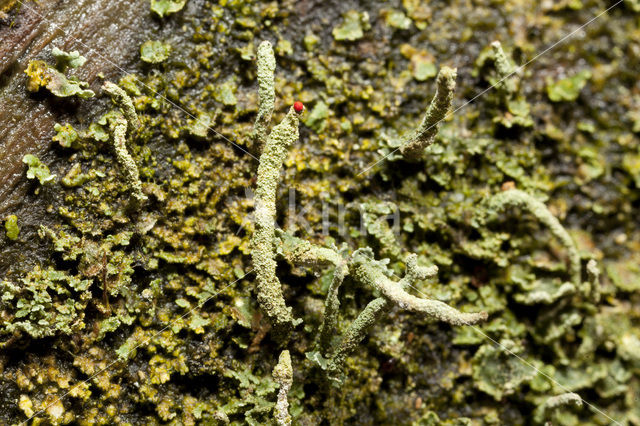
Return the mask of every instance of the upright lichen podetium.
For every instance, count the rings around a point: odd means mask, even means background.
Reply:
[[[131,99],[122,88],[109,81],[105,81],[102,87],[103,91],[111,96],[112,100],[120,107],[132,131],[139,129],[140,123],[135,108]]]
[[[299,119],[298,114],[292,106],[281,123],[274,127],[265,144],[260,160],[257,179],[257,187],[255,195],[255,227],[251,241],[253,266],[257,276],[258,303],[279,332],[290,330],[294,323],[291,308],[286,306],[282,292],[280,281],[276,275],[276,266],[274,244],[275,235],[276,195],[277,187],[280,180],[280,171],[287,153],[287,148],[298,139],[298,133]]]
[[[126,141],[127,129],[131,133],[137,130],[140,126],[140,122],[131,99],[122,88],[111,82],[105,81],[102,87],[103,91],[109,95],[116,104],[120,107],[121,111],[116,111],[108,119],[113,140],[113,145],[117,160],[124,172],[126,181],[132,191],[132,195],[136,203],[140,204],[148,198],[142,193],[142,184],[140,180],[139,172],[134,160],[127,150]]]
[[[129,153],[126,145],[127,121],[119,112],[115,117],[111,118],[109,122],[113,140],[113,145],[117,161],[124,172],[126,181],[132,191],[132,195],[137,203],[141,203],[147,199],[142,190],[142,184],[140,180],[138,168],[135,162]]]
[[[257,116],[255,121],[253,138],[258,144],[261,149],[265,143],[267,136],[268,127],[270,123],[275,104],[275,80],[274,76],[276,65],[273,49],[271,43],[267,41],[263,41],[259,46],[257,52],[257,71],[259,104]]]
[[[457,70],[445,66],[439,71],[436,82],[437,87],[436,92],[426,112],[422,122],[419,127],[406,139],[402,143],[400,151],[405,158],[409,160],[418,160],[424,156],[424,150],[433,143],[438,132],[440,122],[445,118],[447,113],[451,107],[456,84],[455,82]]]
[[[278,363],[274,368],[272,374],[274,379],[280,387],[277,397],[277,401],[274,410],[274,416],[276,421],[279,426],[290,426],[292,419],[288,411],[289,403],[287,397],[293,381],[293,372],[290,354],[288,350],[283,350],[280,355]]]
[[[504,51],[500,42],[494,40],[491,44],[491,48],[494,60],[495,68],[497,72],[498,81],[496,84],[497,88],[505,94],[510,95],[516,91],[516,86],[514,81],[509,79],[514,73],[515,69],[509,60]]]

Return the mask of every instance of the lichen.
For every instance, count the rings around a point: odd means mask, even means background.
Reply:
[[[399,150],[405,158],[413,160],[421,158],[425,155],[425,151],[434,141],[438,131],[440,124],[445,118],[452,104],[455,87],[455,82],[457,71],[448,67],[443,67],[439,72],[436,81],[436,92],[427,110],[419,127],[409,136],[404,139]]]
[[[113,145],[116,158],[124,174],[127,183],[132,191],[132,196],[137,203],[142,203],[148,198],[142,191],[142,185],[137,165],[127,150],[126,141],[127,128],[132,125],[122,115],[114,114],[108,121],[112,136]]]
[[[57,62],[56,67],[52,67],[45,62],[40,60],[31,60],[25,72],[29,78],[27,84],[27,90],[31,92],[38,92],[41,88],[45,88],[50,91],[54,96],[63,97],[77,96],[83,99],[91,98],[96,94],[87,88],[89,83],[81,81],[75,76],[68,77],[64,74],[68,67],[76,68],[84,64],[86,60],[76,51],[69,53],[62,51],[57,48],[53,48],[52,55],[56,58]]]
[[[582,398],[578,394],[571,392],[567,392],[562,394],[550,397],[540,406],[536,410],[534,414],[535,421],[541,424],[546,420],[550,420],[550,416],[553,411],[564,406],[570,405],[574,405],[578,407],[582,406],[583,402]]]
[[[140,48],[140,56],[141,60],[148,63],[155,64],[161,63],[168,59],[171,52],[171,45],[160,41],[154,40],[149,40],[142,44]]]
[[[175,13],[181,10],[186,4],[188,0],[151,0],[151,11],[158,15],[161,18]]]
[[[583,70],[572,76],[555,81],[551,80],[552,79],[547,80],[547,94],[550,100],[554,102],[569,101],[575,101],[586,84],[589,79],[591,78],[592,74],[589,70]]]
[[[54,47],[51,52],[52,56],[56,59],[56,69],[63,73],[69,68],[75,69],[85,64],[86,58],[79,53],[78,51],[66,52],[56,47]]]
[[[485,224],[489,221],[496,218],[499,213],[509,207],[519,207],[532,214],[535,218],[548,227],[550,231],[561,243],[566,250],[569,262],[568,272],[572,283],[577,287],[582,287],[581,280],[581,266],[580,257],[574,241],[566,230],[560,223],[557,218],[553,216],[546,206],[535,198],[522,190],[510,189],[501,192],[491,197],[485,210],[479,210],[475,220],[480,224]]]
[[[332,10],[323,3],[306,11],[301,2],[195,2],[161,21],[148,16],[143,38],[161,39],[173,46],[172,58],[155,67],[133,59],[118,85],[130,96],[142,125],[136,134],[127,129],[127,150],[136,163],[149,202],[132,209],[130,188],[113,154],[108,121],[95,120],[110,101],[80,102],[30,97],[61,123],[60,140],[70,125],[79,136],[68,148],[55,147],[41,158],[61,179],[38,194],[24,193],[25,208],[13,211],[20,219],[19,243],[5,239],[5,281],[18,285],[37,266],[90,282],[91,299],[76,312],[85,326],[69,334],[61,330],[41,341],[24,332],[4,335],[2,422],[70,423],[270,424],[279,389],[271,374],[282,347],[256,299],[250,247],[257,162],[242,149],[259,156],[250,139],[258,103],[254,48],[265,38],[278,42],[282,71],[273,82],[283,106],[302,100],[310,111],[301,117],[300,142],[290,146],[280,171],[275,220],[289,235],[276,230],[275,249],[282,255],[299,246],[288,262],[275,257],[286,305],[303,321],[287,343],[295,378],[287,397],[293,424],[538,424],[534,413],[551,396],[576,391],[605,414],[571,405],[557,407],[544,420],[560,425],[597,424],[637,422],[638,412],[638,271],[636,115],[640,102],[628,84],[638,66],[634,37],[637,16],[626,1],[584,28],[584,37],[570,37],[522,69],[517,68],[566,35],[566,28],[589,21],[597,9],[592,2],[505,2],[499,14],[493,2],[428,2],[401,0],[360,5],[356,13],[370,15],[359,39],[337,41],[331,34],[353,4]],[[488,312],[489,320],[472,326],[449,326],[391,303],[376,318],[341,366],[339,387],[325,386],[326,366],[355,319],[382,294],[337,271],[359,247],[371,247],[377,267],[398,284],[412,252],[418,265],[438,267],[438,276],[417,281],[406,291],[416,297],[440,301],[462,312]],[[420,121],[435,82],[431,77],[441,64],[455,64],[459,70],[457,94],[466,103],[500,80],[490,40],[502,40],[502,51],[515,70],[513,94],[494,86],[441,124],[437,137],[420,163],[408,164],[398,156],[359,174],[397,147],[387,144]],[[479,227],[473,221],[495,193],[514,186],[538,198],[566,229],[587,269],[578,288],[570,277],[565,246],[524,208],[510,208]],[[588,69],[593,74],[576,101],[551,102],[547,96],[546,76],[556,81]],[[406,30],[387,25],[390,10],[399,11],[412,21]],[[593,259],[603,271],[597,279],[600,302],[587,260]],[[338,297],[333,315],[324,309],[330,292]],[[287,190],[295,191],[294,217],[289,217]],[[40,224],[47,225],[43,240],[31,237]],[[288,112],[278,107],[273,114],[274,125]],[[65,297],[77,303],[83,294],[71,290]],[[2,318],[10,318],[14,304],[0,311]],[[536,23],[533,33],[522,30],[524,23]],[[540,370],[528,369],[513,354]],[[384,217],[397,210],[398,220]],[[306,361],[309,351],[321,356]]]
[[[257,279],[258,301],[269,318],[278,328],[291,328],[294,322],[290,307],[286,306],[283,296],[280,282],[276,275],[275,251],[273,242],[275,235],[274,224],[276,209],[276,194],[277,186],[280,180],[280,170],[286,154],[288,146],[298,139],[298,114],[292,106],[282,122],[273,128],[267,140],[260,158],[256,190],[255,227],[252,237],[252,257]]]
[[[56,135],[52,137],[52,140],[58,142],[62,147],[66,148],[70,148],[75,146],[79,136],[77,131],[69,124],[62,125],[56,122],[54,129],[57,133]]]
[[[440,301],[418,298],[404,291],[406,287],[413,287],[416,282],[437,275],[437,267],[426,268],[418,266],[415,254],[406,258],[407,270],[404,278],[396,283],[387,277],[393,273],[387,269],[384,262],[374,260],[371,249],[360,249],[354,252],[345,264],[344,256],[331,249],[314,246],[303,240],[280,233],[279,237],[283,242],[280,253],[290,261],[307,265],[322,266],[329,264],[336,266],[336,271],[325,302],[325,318],[320,329],[320,336],[314,351],[307,352],[306,356],[327,372],[328,378],[335,384],[339,385],[343,381],[341,371],[346,359],[356,348],[376,322],[395,304],[404,309],[422,314],[453,325],[466,325],[478,323],[487,319],[487,313],[463,313]],[[344,333],[340,343],[334,349],[330,345],[330,336],[335,333],[337,309],[339,308],[337,293],[347,271],[357,283],[376,289],[383,295],[368,303]]]
[[[8,239],[14,241],[18,239],[20,228],[18,225],[18,217],[15,215],[10,215],[5,218],[4,222],[5,234]]]
[[[280,353],[278,364],[274,367],[272,375],[274,379],[280,387],[278,392],[277,401],[274,410],[274,416],[278,425],[281,426],[286,426],[291,425],[291,417],[288,410],[289,405],[287,397],[292,385],[293,379],[293,372],[289,350],[285,350]]]
[[[27,334],[34,338],[40,338],[63,333],[69,335],[80,330],[84,327],[83,318],[83,311],[91,297],[89,292],[90,280],[82,280],[69,275],[62,271],[57,271],[50,268],[46,269],[36,268],[22,279],[19,285],[5,280],[0,283],[2,288],[1,309],[6,315],[0,323],[0,335],[5,336],[14,336],[23,333]]]
[[[258,111],[254,125],[254,131],[253,136],[261,147],[266,143],[269,127],[275,104],[275,88],[274,79],[276,64],[272,46],[267,40],[260,43],[257,52],[257,69],[258,91]]]
[[[364,36],[364,31],[370,30],[369,16],[367,12],[359,12],[355,10],[351,10],[344,13],[342,23],[334,28],[332,32],[334,38],[338,41],[354,41],[360,39]]]
[[[121,110],[127,122],[130,131],[135,131],[141,126],[135,108],[131,99],[124,90],[117,85],[109,81],[105,81],[102,87],[102,90],[109,95],[110,95],[113,101]]]
[[[41,185],[49,184],[55,180],[56,176],[55,174],[51,174],[49,168],[39,160],[39,158],[31,154],[28,154],[23,157],[22,162],[28,166],[26,175],[28,179],[37,179]]]

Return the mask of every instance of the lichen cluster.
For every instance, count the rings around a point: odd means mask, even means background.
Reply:
[[[639,424],[640,352],[638,189],[640,185],[640,104],[634,84],[638,66],[637,9],[626,1],[585,28],[583,37],[571,38],[523,68],[538,53],[603,10],[598,0],[543,2],[422,2],[410,0],[309,6],[304,2],[193,2],[157,0],[148,12],[150,38],[172,48],[166,59],[130,65],[134,73],[109,77],[130,99],[141,126],[130,129],[124,102],[56,96],[43,77],[56,71],[71,82],[73,69],[57,70],[47,48],[25,80],[46,89],[32,98],[55,111],[74,104],[50,131],[52,149],[36,156],[55,178],[41,186],[36,173],[45,170],[35,162],[24,207],[4,214],[0,243],[8,261],[2,264],[0,423],[15,423],[35,416],[41,423],[144,424],[270,424],[286,399],[292,424],[600,424],[613,423],[586,402],[622,424]],[[275,230],[275,272],[287,310],[303,323],[292,329],[288,348],[292,369],[290,390],[288,374],[273,374],[283,347],[265,311],[259,306],[251,243],[257,206],[258,161],[263,151],[252,136],[260,105],[256,59],[261,41],[270,40],[279,69],[274,79],[273,123],[281,123],[296,99],[309,109],[300,117],[299,136],[283,155],[271,216],[285,234]],[[498,85],[439,123],[439,131],[417,160],[408,161],[399,153],[400,144],[419,124],[437,88],[437,69],[458,69],[451,111],[502,80]],[[451,326],[407,309],[414,299],[440,301],[464,313],[488,312],[488,321],[472,326]],[[134,206],[132,186],[113,151],[113,110],[127,122],[124,144],[137,169],[145,202]],[[384,284],[396,290],[406,277],[426,266],[437,266],[438,279],[411,280],[406,308],[386,300]],[[339,353],[341,387],[331,387],[312,352],[320,350],[325,361]],[[303,245],[332,260],[326,267],[309,266],[299,249],[295,260],[284,255]],[[576,393],[584,404],[555,404],[554,396]],[[370,269],[384,277],[362,284]],[[294,215],[288,215],[290,194],[295,194]]]
[[[43,61],[39,60],[31,61],[25,71],[28,77],[27,88],[30,92],[38,92],[41,88],[45,88],[55,96],[62,97],[78,96],[79,98],[86,99],[94,96],[95,94],[92,90],[85,88],[89,85],[75,76],[66,77],[65,73],[68,68],[75,69],[84,64],[86,60],[77,50],[69,53],[54,47],[51,51],[51,55],[56,59],[56,63],[55,67],[50,65]]]

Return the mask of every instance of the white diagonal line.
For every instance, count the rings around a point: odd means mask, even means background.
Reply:
[[[512,351],[486,334],[476,326],[470,325],[476,332],[519,360],[520,362],[529,367],[555,384],[566,393],[573,392],[542,371],[537,368],[529,362]],[[585,404],[617,425],[622,426],[621,423],[612,418],[595,405],[589,402],[580,395],[580,398]]]

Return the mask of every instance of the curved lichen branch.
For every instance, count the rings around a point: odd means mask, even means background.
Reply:
[[[556,237],[567,251],[569,262],[569,273],[571,277],[571,281],[578,289],[581,285],[581,266],[579,253],[573,240],[566,230],[544,204],[525,192],[517,189],[510,189],[492,196],[489,201],[487,209],[483,212],[479,218],[482,223],[495,218],[502,211],[509,207],[517,207],[522,208],[528,211],[542,223],[548,227],[552,235]]]
[[[426,112],[422,122],[418,128],[402,143],[400,150],[404,157],[411,160],[417,160],[424,156],[425,149],[433,143],[437,134],[440,122],[444,120],[452,104],[456,84],[455,81],[457,73],[456,69],[447,67],[443,67],[438,74],[436,82],[436,92]]]
[[[318,347],[322,350],[330,347],[332,337],[336,335],[337,331],[337,326],[340,303],[338,296],[340,287],[349,270],[347,260],[345,260],[335,268],[333,277],[329,287],[325,301],[323,320],[319,330]],[[321,355],[327,356],[326,352]]]
[[[406,292],[405,287],[414,287],[415,282],[436,276],[438,270],[436,266],[422,267],[417,264],[417,255],[411,254],[406,257],[406,272],[405,277],[396,282],[390,279],[391,271],[387,270],[383,262],[376,261],[373,257],[373,251],[368,248],[356,250],[351,257],[346,256],[343,249],[339,251],[320,247],[279,230],[278,235],[279,253],[293,263],[319,267],[334,264],[336,268],[327,295],[323,322],[320,328],[318,341],[314,350],[307,353],[307,358],[314,362],[327,372],[327,376],[336,384],[341,384],[341,370],[345,360],[357,347],[374,324],[395,304],[404,309],[425,314],[441,321],[456,325],[467,325],[486,320],[487,313],[463,313],[440,301],[418,298]],[[339,306],[338,290],[348,274],[357,283],[377,289],[383,295],[371,301],[350,325],[344,333],[340,342],[335,349],[331,348],[331,342],[338,332],[337,322]]]
[[[142,190],[142,184],[140,180],[139,172],[136,164],[126,147],[127,120],[119,113],[112,117],[109,121],[116,158],[125,175],[125,179],[132,191],[132,194],[136,202],[140,203],[147,199]]]
[[[254,126],[253,138],[262,146],[266,142],[267,134],[275,104],[275,74],[276,63],[273,49],[271,43],[267,41],[263,41],[259,46],[257,52],[257,65],[258,93],[259,100],[258,112]]]
[[[101,89],[106,93],[110,95],[114,103],[120,107],[129,125],[129,130],[133,131],[138,129],[141,126],[135,108],[131,99],[124,90],[115,84],[109,81],[105,81]]]
[[[384,297],[378,297],[367,304],[367,305],[350,325],[344,335],[340,343],[334,352],[332,357],[328,360],[326,368],[328,377],[336,384],[341,384],[341,371],[347,357],[354,351],[376,322],[391,308],[392,304],[389,300]]]
[[[600,289],[600,285],[599,281],[600,271],[595,260],[593,259],[588,261],[586,268],[588,278],[588,282],[590,286],[590,289],[588,289],[594,302],[597,303],[600,301],[601,296]]]
[[[434,277],[438,274],[438,270],[437,266],[433,265],[429,267],[422,267],[417,264],[417,255],[413,253],[408,255],[405,261],[406,266],[406,270],[405,277],[399,283],[404,286],[404,282],[411,285],[416,282],[419,281]]]
[[[554,409],[560,406],[567,405],[572,403],[578,406],[582,406],[582,399],[578,394],[569,392],[552,397],[548,398],[544,405],[545,410],[549,410]]]
[[[292,106],[283,121],[274,128],[268,138],[260,159],[255,197],[255,229],[253,233],[251,242],[252,248],[251,252],[253,264],[257,277],[257,300],[271,322],[277,327],[283,327],[288,330],[293,327],[293,318],[290,307],[286,307],[280,282],[276,275],[275,247],[274,242],[275,235],[276,195],[277,186],[280,181],[280,171],[289,146],[298,139],[299,117]]]
[[[416,277],[415,271],[397,283],[388,278],[378,266],[372,263],[370,258],[360,250],[354,253],[351,265],[351,273],[357,281],[377,289],[387,299],[407,310],[424,314],[440,321],[455,325],[469,325],[478,323],[487,319],[487,312],[471,313],[463,313],[445,303],[436,300],[419,298],[408,293],[403,289],[403,285],[413,285],[412,279]]]
[[[277,240],[279,245],[278,250],[283,257],[293,264],[297,265],[312,266],[317,267],[331,265],[338,267],[343,261],[343,257],[335,250],[315,245],[305,240],[298,238],[280,230],[276,230]]]
[[[538,406],[534,412],[534,421],[537,423],[543,423],[550,418],[554,410],[572,404],[581,407],[583,402],[581,397],[578,394],[570,392],[548,398],[544,403]]]
[[[341,341],[328,360],[323,358],[329,353],[327,345],[319,348],[321,357],[312,355],[311,359],[326,363],[327,376],[336,384],[340,384],[342,380],[340,372],[346,359],[357,347],[377,321],[395,304],[404,309],[422,313],[444,322],[454,325],[466,325],[473,324],[486,320],[487,314],[483,312],[479,313],[462,313],[440,301],[417,298],[407,293],[404,288],[413,286],[416,282],[436,275],[437,267],[421,267],[417,265],[417,256],[413,253],[406,258],[407,270],[404,278],[396,282],[390,280],[379,264],[372,257],[372,252],[368,249],[360,249],[355,252],[349,263],[349,271],[354,279],[360,283],[373,287],[379,290],[382,296],[372,300],[350,325],[344,335]]]
[[[291,416],[288,411],[288,407],[289,405],[287,397],[289,391],[292,385],[293,379],[293,373],[291,360],[289,350],[283,350],[280,355],[278,363],[274,368],[272,374],[274,379],[280,387],[277,397],[277,401],[274,410],[274,416],[278,425],[281,426],[287,426],[291,425]]]

